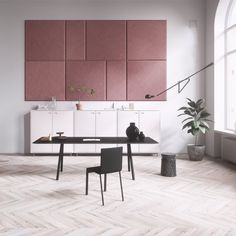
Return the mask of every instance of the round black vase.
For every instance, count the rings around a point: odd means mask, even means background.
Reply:
[[[130,125],[126,130],[126,134],[129,140],[132,141],[136,141],[139,134],[139,130],[135,125],[135,123],[130,123]]]

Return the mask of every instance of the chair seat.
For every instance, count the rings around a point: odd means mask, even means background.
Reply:
[[[101,166],[94,166],[96,167],[91,167],[87,168],[87,170],[90,174],[90,172],[94,172],[98,174],[101,174]]]

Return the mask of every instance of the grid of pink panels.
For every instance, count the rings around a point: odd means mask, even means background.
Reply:
[[[129,21],[121,20],[74,20],[70,21],[56,20],[30,20],[25,22],[25,100],[31,101],[36,100],[50,100],[53,96],[58,100],[67,100],[102,101],[106,100],[117,101],[127,100],[134,101],[143,101],[146,93],[155,94],[166,88],[166,20],[133,20]],[[69,86],[94,88],[95,94],[91,96],[85,93],[76,94],[69,91]],[[166,100],[166,94],[155,99],[158,100]]]

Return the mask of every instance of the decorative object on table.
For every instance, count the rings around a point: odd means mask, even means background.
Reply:
[[[176,155],[173,153],[162,153],[161,156],[162,156],[161,163],[161,174],[162,176],[171,177],[175,177],[176,175]]]
[[[67,138],[68,137],[64,136],[61,135],[65,133],[63,132],[57,132],[55,133],[59,135],[52,138],[54,138],[63,140]]]
[[[50,139],[50,135],[48,136],[44,136],[40,138],[40,141],[45,142],[52,141]]]
[[[205,100],[204,99],[200,99],[195,102],[188,98],[187,97],[187,102],[188,106],[185,106],[178,109],[178,111],[182,111],[183,112],[177,116],[188,116],[181,122],[184,123],[182,129],[186,129],[187,127],[187,133],[189,133],[195,136],[195,143],[193,144],[189,144],[187,147],[189,158],[190,160],[195,161],[201,161],[203,158],[205,151],[205,146],[203,145],[199,145],[198,142],[199,137],[200,133],[205,134],[209,129],[208,121],[209,122],[213,121],[207,118],[211,115],[207,111],[205,104]]]
[[[55,133],[59,135],[59,137],[63,136],[61,135],[65,133],[63,132],[57,132]]]
[[[68,85],[69,91],[73,92],[77,92],[78,96],[78,103],[76,105],[77,110],[81,110],[80,95],[81,93],[85,93],[91,95],[92,97],[95,93],[95,90],[91,88],[85,87],[87,86],[75,87],[70,85],[69,87]]]
[[[194,73],[184,79],[179,81],[173,85],[163,91],[162,91],[159,93],[155,95],[146,94],[145,97],[145,99],[151,99],[155,97],[157,97],[163,94],[164,93],[165,93],[169,90],[177,86],[178,86],[178,93],[181,93],[182,91],[187,85],[190,81],[190,78],[199,73],[202,71],[203,71],[209,67],[213,66],[214,64],[212,61],[211,63]],[[181,89],[181,85],[183,82],[184,84]]]
[[[131,122],[130,125],[126,130],[126,134],[128,138],[130,141],[134,141],[138,139],[137,138],[139,134],[139,129],[136,127],[134,122]]]
[[[139,140],[140,141],[144,141],[145,140],[145,136],[143,132],[141,130],[138,136]]]

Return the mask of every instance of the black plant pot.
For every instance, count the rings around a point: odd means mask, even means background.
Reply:
[[[203,159],[205,152],[205,147],[204,145],[200,145],[188,144],[187,149],[189,157],[190,160],[193,161],[201,161]]]
[[[130,123],[130,125],[126,130],[126,134],[129,140],[132,141],[136,141],[139,134],[139,130],[135,125],[135,123]]]

